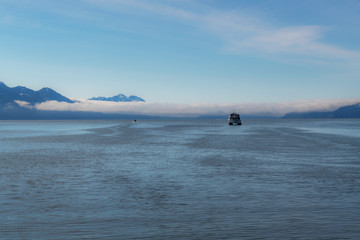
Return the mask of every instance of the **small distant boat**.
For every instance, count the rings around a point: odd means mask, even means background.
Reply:
[[[133,123],[137,123],[137,120],[133,120]]]
[[[240,115],[236,113],[232,112],[234,113],[229,114],[228,120],[228,124],[231,125],[242,125],[241,118],[240,120]]]

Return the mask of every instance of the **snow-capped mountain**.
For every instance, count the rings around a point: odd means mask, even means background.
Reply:
[[[126,95],[122,94],[118,94],[118,95],[111,97],[95,97],[88,99],[91,100],[104,101],[121,102],[145,102],[145,100],[139,97],[131,95],[132,96],[127,97]]]

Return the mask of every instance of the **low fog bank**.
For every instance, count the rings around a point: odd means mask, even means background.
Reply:
[[[359,103],[360,99],[335,99],[307,100],[287,102],[277,103],[242,103],[236,104],[220,103],[216,104],[212,103],[181,104],[171,103],[159,103],[137,102],[109,102],[89,100],[78,100],[74,99],[75,103],[70,103],[53,101],[49,101],[31,106],[28,105],[24,102],[17,102],[23,107],[34,108],[38,110],[49,111],[95,112],[113,114],[138,114],[152,116],[188,117],[194,117],[207,115],[216,116],[226,115],[232,112],[238,112],[242,115],[280,117],[288,113],[293,112],[326,111],[333,111],[340,107]]]

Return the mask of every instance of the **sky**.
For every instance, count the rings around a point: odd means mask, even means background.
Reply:
[[[259,112],[273,111],[284,112],[283,106],[298,106],[305,111],[304,104],[313,110],[335,108],[345,103],[360,102],[360,76],[360,0],[161,0],[0,0],[0,80],[12,87],[20,85],[36,90],[49,87],[70,98],[84,100],[92,97],[103,96],[109,97],[119,94],[136,95],[145,99],[154,108],[166,105],[167,112],[171,109],[194,112],[209,108],[208,112],[218,112],[223,107],[240,111]],[[134,111],[138,109],[133,103]]]

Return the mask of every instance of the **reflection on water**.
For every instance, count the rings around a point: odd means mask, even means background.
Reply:
[[[360,137],[360,128],[358,127],[359,123],[359,119],[347,119],[343,120],[339,119],[333,120],[335,119],[332,119],[328,120],[317,120],[305,121],[304,123],[299,126],[294,126],[295,128],[316,133],[339,135],[354,137]]]
[[[357,133],[360,128],[360,122],[353,120],[247,120],[242,127],[227,126],[226,121],[217,120],[157,121],[144,120],[134,124],[129,121],[28,121],[11,122],[0,121],[0,239],[358,239],[360,216],[360,137],[352,134],[338,134],[337,130],[351,129]]]

